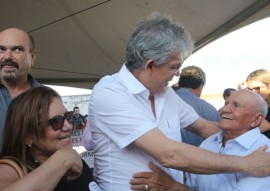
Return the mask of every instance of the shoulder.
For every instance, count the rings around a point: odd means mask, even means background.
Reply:
[[[19,179],[19,176],[14,168],[6,164],[0,164],[0,189],[16,181]]]
[[[252,150],[255,150],[262,146],[267,145],[268,145],[267,151],[270,152],[270,139],[263,134],[260,135],[262,136],[258,139],[257,143],[254,144],[255,148]]]
[[[30,75],[32,74],[30,74],[29,73],[27,77],[30,82],[32,87],[37,87],[42,85],[35,79]]]
[[[126,87],[121,82],[117,76],[117,74],[113,74],[115,75],[108,75],[102,78],[101,79],[94,87],[92,92],[92,96],[93,96],[106,93],[106,96],[111,93],[117,93],[121,92],[126,91]]]

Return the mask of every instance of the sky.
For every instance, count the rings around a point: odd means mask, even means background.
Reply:
[[[229,34],[215,41],[196,52],[183,63],[182,68],[192,65],[200,67],[206,73],[206,84],[204,87],[202,94],[222,94],[224,89],[229,88],[237,88],[238,84],[246,79],[249,73],[255,70],[264,68],[270,70],[270,17],[247,26]],[[172,84],[178,81],[178,78],[174,78]]]
[[[91,90],[89,89],[76,88],[72,87],[61,86],[49,85],[45,85],[48,86],[54,89],[62,96],[78,95],[82,95],[91,94]]]
[[[246,79],[248,74],[257,69],[262,69],[262,68],[270,70],[270,18],[268,18],[254,23],[229,34],[211,43],[192,55],[183,63],[182,68],[192,65],[200,67],[206,73],[206,84],[204,87],[202,94],[222,94],[224,89],[229,88],[237,88],[238,84]],[[72,95],[76,92],[76,95],[85,94],[91,94],[90,90],[74,88],[71,89],[66,87],[57,86],[53,86],[60,94],[61,96]],[[171,85],[178,82],[178,78],[174,78],[170,84]]]

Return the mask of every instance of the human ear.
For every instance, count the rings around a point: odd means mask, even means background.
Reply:
[[[33,140],[32,139],[28,137],[26,140],[26,145],[31,148],[33,143]]]
[[[34,49],[31,53],[31,67],[34,65],[37,55],[36,49],[35,51]]]
[[[264,116],[265,115],[260,114],[256,116],[254,120],[251,124],[251,127],[254,127],[252,128],[260,126],[263,121],[264,119],[265,121]]]
[[[154,66],[154,62],[153,59],[148,59],[150,60],[147,60],[144,66],[145,70],[152,70]]]

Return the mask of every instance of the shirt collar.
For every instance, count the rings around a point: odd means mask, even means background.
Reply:
[[[133,94],[137,94],[141,93],[147,95],[147,97],[150,93],[149,90],[145,88],[143,84],[138,80],[135,77],[127,68],[125,64],[123,64],[123,65],[119,72],[119,77],[123,84],[124,82],[125,86],[129,92]]]
[[[253,129],[245,133],[235,139],[235,141],[239,143],[241,145],[247,149],[249,149],[259,138],[260,140],[261,134],[261,133],[258,127]]]
[[[227,143],[230,142],[236,142],[245,148],[248,149],[261,137],[261,133],[258,127],[253,129],[245,133],[232,140],[227,141]],[[223,131],[221,131],[215,135],[215,139],[218,143],[222,143],[223,139]]]
[[[28,80],[30,81],[32,89],[34,87],[40,86],[40,83],[33,78],[29,73],[28,75]]]

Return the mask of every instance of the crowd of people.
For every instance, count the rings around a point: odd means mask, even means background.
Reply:
[[[270,72],[264,69],[257,70],[249,74],[245,82],[239,86],[239,90],[229,89],[224,92],[224,106],[218,111],[209,103],[199,98],[206,82],[205,73],[198,67],[192,66],[180,69],[184,61],[192,52],[194,47],[193,42],[187,30],[170,16],[155,12],[140,22],[127,43],[125,60],[119,72],[103,77],[95,86],[90,97],[88,115],[81,115],[79,107],[74,107],[73,111],[67,111],[59,95],[56,91],[37,82],[30,74],[31,68],[35,62],[37,54],[33,37],[23,30],[15,28],[6,29],[0,32],[0,175],[0,190],[6,191],[17,190],[42,190],[46,191],[59,190],[102,190],[106,191],[125,190],[150,190],[154,191],[169,190],[187,191],[192,190],[206,191],[223,190],[270,190],[270,155],[269,151],[270,117],[269,107],[270,101]],[[84,129],[83,143],[89,148],[93,149],[94,157],[94,173],[76,151],[72,148],[70,131]],[[169,87],[168,83],[175,76],[179,77],[178,90]]]

